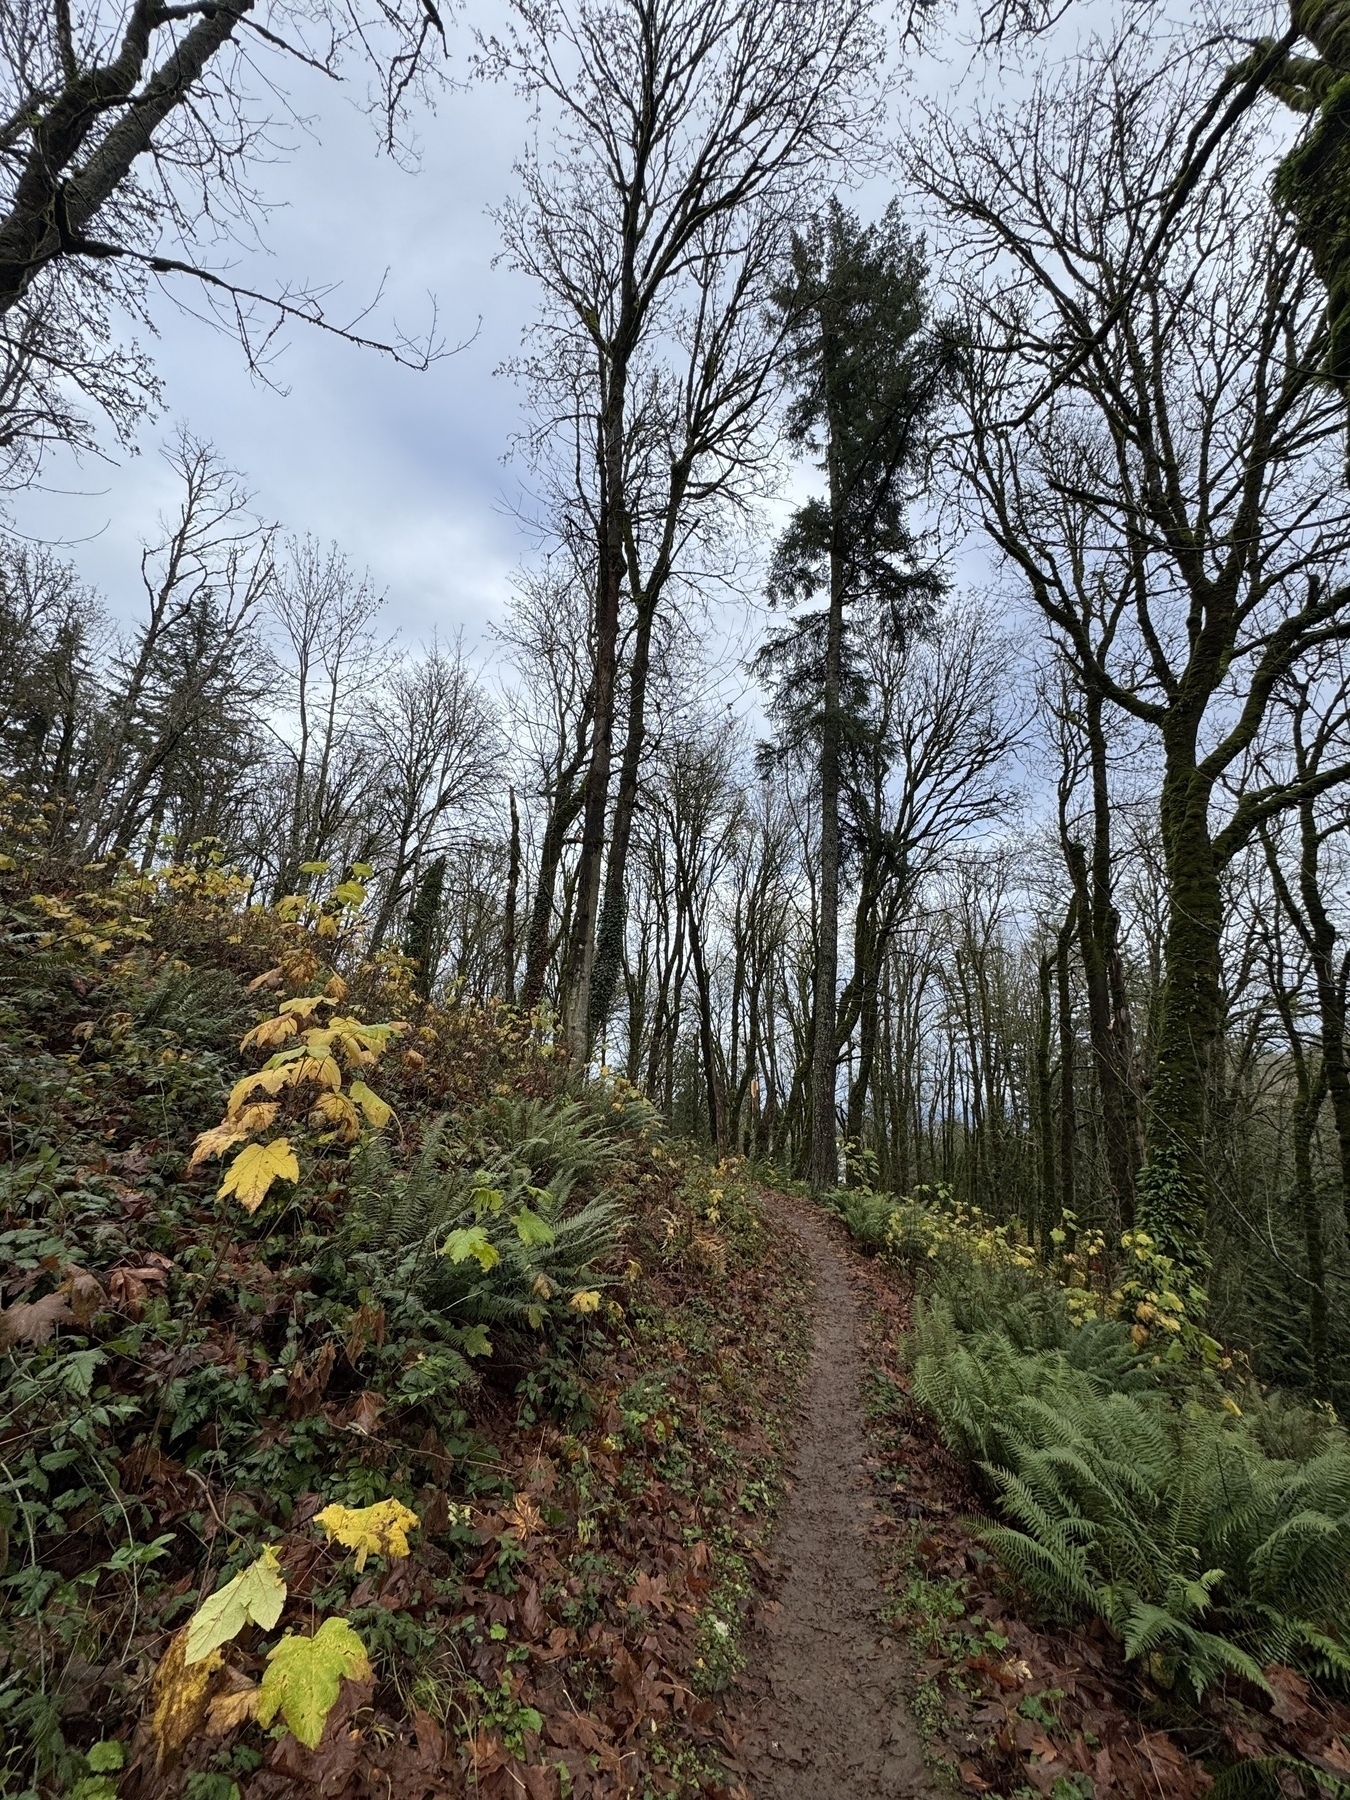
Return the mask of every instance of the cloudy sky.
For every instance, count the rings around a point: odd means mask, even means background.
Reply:
[[[289,331],[272,388],[250,377],[237,344],[175,305],[172,294],[201,303],[186,278],[170,278],[154,305],[157,363],[165,383],[166,413],[143,432],[138,454],[109,463],[53,458],[40,489],[15,508],[15,524],[34,535],[59,541],[123,619],[138,611],[137,551],[175,494],[157,447],[179,421],[209,440],[250,480],[260,512],[291,530],[334,539],[388,591],[390,622],[411,639],[464,632],[475,641],[501,609],[513,569],[531,548],[514,509],[527,473],[509,454],[520,419],[518,392],[499,366],[516,351],[535,302],[529,283],[495,262],[499,233],[489,213],[512,189],[512,165],[530,134],[528,108],[506,88],[468,85],[442,95],[436,114],[420,119],[421,167],[410,173],[380,155],[374,129],[346,90],[300,69],[290,86],[299,112],[312,120],[312,134],[293,133],[294,153],[261,173],[272,206],[259,252],[228,252],[239,281],[274,292],[290,284],[336,284],[331,314],[354,313],[384,285],[381,306],[366,326],[374,335],[426,329],[434,299],[444,337],[467,346],[420,374],[301,326]],[[990,78],[958,50],[948,59],[927,57],[911,72],[909,92],[973,88]],[[453,70],[465,74],[473,23],[491,30],[500,0],[471,0],[452,30]],[[862,204],[885,201],[886,186],[876,183]]]

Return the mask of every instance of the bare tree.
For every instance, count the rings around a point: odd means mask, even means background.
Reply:
[[[317,291],[256,292],[191,259],[201,235],[251,229],[263,210],[253,171],[277,153],[276,125],[290,116],[282,70],[289,58],[339,78],[344,69],[363,62],[373,79],[372,106],[381,114],[386,142],[396,148],[406,105],[424,87],[431,49],[445,38],[435,0],[273,4],[262,21],[254,0],[167,4],[160,0],[11,0],[0,12],[0,444],[37,451],[45,441],[87,442],[89,426],[71,402],[71,384],[126,432],[155,390],[144,358],[109,335],[109,308],[122,302],[143,315],[148,277],[181,273],[205,285],[256,360],[276,323],[290,317],[358,339],[356,328],[334,325]]]
[[[164,524],[165,536],[141,555],[141,576],[148,604],[147,616],[119,658],[118,680],[102,723],[98,765],[73,824],[73,849],[83,854],[130,845],[150,786],[180,741],[204,696],[236,652],[243,634],[251,631],[274,580],[274,530],[250,511],[251,497],[239,476],[208,446],[183,430],[164,455],[184,487],[177,516]],[[163,661],[209,618],[209,632],[184,667],[169,704],[155,711],[154,703]]]
[[[524,196],[501,219],[510,257],[541,283],[546,303],[537,363],[564,371],[559,415],[581,421],[595,560],[592,718],[574,924],[565,979],[568,1040],[579,1057],[586,1053],[614,747],[623,600],[636,513],[629,487],[634,414],[642,408],[644,357],[698,295],[715,296],[723,278],[688,280],[701,265],[728,271],[733,293],[743,244],[734,220],[781,215],[805,178],[858,143],[874,116],[863,95],[873,83],[878,44],[866,0],[624,0],[617,7],[594,0],[512,0],[512,29],[484,44],[485,64],[552,108],[556,125],[546,156],[532,155],[520,168]]]
[[[276,893],[290,893],[303,883],[302,863],[329,859],[369,794],[366,749],[370,692],[381,674],[382,652],[373,630],[383,599],[366,578],[358,577],[335,544],[325,549],[309,537],[288,544],[269,598],[269,610],[281,633],[285,649],[278,666],[289,717],[278,724],[289,792],[286,822],[273,821]]]
[[[1190,1266],[1198,1264],[1209,1187],[1206,1160],[1209,1053],[1223,1022],[1219,978],[1223,868],[1269,817],[1350,775],[1347,765],[1325,766],[1314,779],[1249,787],[1222,820],[1213,819],[1225,777],[1251,749],[1277,687],[1312,649],[1350,633],[1350,590],[1343,579],[1350,518],[1332,472],[1339,403],[1314,377],[1322,307],[1307,259],[1268,211],[1253,179],[1259,120],[1233,132],[1191,188],[1162,248],[1138,266],[1176,172],[1177,121],[1194,115],[1214,73],[1204,54],[1155,72],[1139,50],[1124,45],[1057,81],[1044,82],[1017,117],[996,112],[968,133],[940,123],[914,156],[924,186],[959,225],[971,268],[966,402],[971,426],[963,465],[992,538],[1025,583],[1082,681],[1150,730],[1162,758],[1161,824],[1169,893],[1166,962],[1140,1206],[1151,1230]]]

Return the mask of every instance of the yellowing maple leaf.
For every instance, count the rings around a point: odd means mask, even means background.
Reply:
[[[329,1003],[327,996],[314,996],[289,999],[281,1004],[278,1011],[284,1015],[293,1015],[304,1020],[312,1017],[317,1009]]]
[[[271,1049],[286,1042],[297,1033],[297,1025],[294,1017],[282,1015],[264,1020],[250,1030],[241,1041],[240,1050],[252,1047]]]
[[[227,1117],[231,1118],[238,1113],[245,1101],[256,1091],[260,1090],[271,1096],[279,1094],[293,1079],[293,1065],[274,1068],[267,1068],[242,1078],[232,1089],[227,1106]]]
[[[235,1144],[242,1142],[251,1134],[239,1122],[228,1120],[199,1134],[194,1143],[191,1157],[187,1165],[187,1173],[192,1173],[204,1163],[221,1155]]]
[[[290,1065],[293,1080],[296,1085],[311,1081],[335,1091],[341,1089],[342,1081],[340,1069],[335,1059],[329,1054],[317,1058],[306,1056]]]
[[[420,1523],[417,1514],[393,1497],[366,1507],[354,1509],[333,1503],[316,1515],[316,1522],[325,1530],[330,1542],[336,1541],[356,1552],[355,1567],[358,1573],[364,1568],[367,1556],[372,1552],[392,1558],[406,1557],[409,1553],[408,1531],[418,1528]]]
[[[320,1130],[329,1127],[332,1136],[343,1144],[353,1142],[359,1134],[360,1122],[356,1109],[348,1099],[339,1093],[323,1092],[316,1100],[309,1116],[311,1124]]]
[[[328,1715],[338,1698],[342,1679],[361,1680],[371,1677],[372,1668],[362,1641],[344,1618],[328,1617],[311,1638],[288,1634],[271,1650],[261,1686],[257,1716],[260,1725],[268,1726],[279,1711],[289,1729],[301,1743],[312,1750],[319,1744]]]
[[[241,1151],[231,1164],[217,1193],[217,1198],[225,1198],[233,1193],[248,1213],[255,1213],[275,1180],[280,1179],[295,1182],[299,1179],[298,1162],[287,1138],[283,1137],[265,1145],[254,1144]]]
[[[161,1771],[175,1760],[181,1750],[200,1730],[206,1715],[209,1693],[222,1660],[220,1648],[212,1648],[189,1664],[186,1657],[191,1624],[179,1630],[171,1640],[155,1671],[151,1687],[152,1706],[151,1729],[156,1749],[157,1768]]]
[[[265,1546],[258,1558],[203,1603],[192,1616],[186,1628],[184,1660],[189,1665],[199,1662],[237,1635],[245,1623],[252,1622],[269,1631],[278,1622],[286,1597],[286,1584],[279,1572],[279,1558],[274,1546]]]
[[[348,1091],[352,1099],[360,1108],[370,1126],[376,1130],[382,1129],[393,1116],[393,1109],[363,1081],[355,1080],[349,1084]]]
[[[569,1301],[569,1306],[580,1313],[585,1314],[592,1314],[598,1311],[602,1298],[597,1290],[575,1290],[571,1295]]]

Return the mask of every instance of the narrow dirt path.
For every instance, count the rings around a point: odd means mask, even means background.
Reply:
[[[807,1246],[816,1275],[813,1358],[805,1389],[793,1479],[774,1541],[774,1552],[787,1568],[776,1603],[765,1607],[759,1641],[743,1684],[747,1699],[740,1753],[753,1800],[924,1800],[937,1792],[924,1767],[920,1738],[904,1705],[904,1669],[896,1647],[876,1621],[882,1600],[868,1528],[872,1505],[864,1471],[866,1448],[858,1390],[861,1374],[858,1313],[843,1252],[811,1209],[775,1199],[773,1208]]]

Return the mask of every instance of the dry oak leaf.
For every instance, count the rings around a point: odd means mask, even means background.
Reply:
[[[409,1555],[408,1531],[419,1528],[420,1521],[417,1514],[397,1500],[391,1498],[366,1507],[354,1509],[335,1503],[328,1506],[316,1516],[316,1521],[324,1530],[330,1542],[335,1541],[356,1552],[355,1568],[358,1573],[363,1570],[368,1555],[373,1552],[391,1558],[403,1558]]]
[[[162,1770],[176,1760],[180,1751],[200,1730],[206,1716],[209,1692],[222,1661],[220,1648],[212,1648],[190,1662],[187,1653],[194,1620],[173,1636],[154,1674],[151,1690],[153,1704],[151,1730],[155,1744],[157,1769]]]
[[[374,1673],[361,1639],[343,1618],[329,1617],[311,1638],[287,1634],[269,1653],[260,1693],[257,1716],[261,1725],[268,1726],[279,1712],[297,1740],[311,1750],[319,1744],[327,1717],[338,1698],[343,1677],[356,1681],[368,1679]]]
[[[286,1584],[279,1572],[279,1558],[274,1546],[265,1546],[257,1559],[223,1586],[196,1610],[186,1628],[185,1660],[190,1664],[201,1660],[235,1637],[247,1622],[253,1622],[268,1631],[276,1625],[285,1602]]]
[[[287,1138],[282,1137],[266,1145],[251,1145],[241,1151],[231,1164],[216,1195],[222,1199],[233,1194],[248,1213],[255,1214],[275,1180],[299,1181],[298,1162]]]

